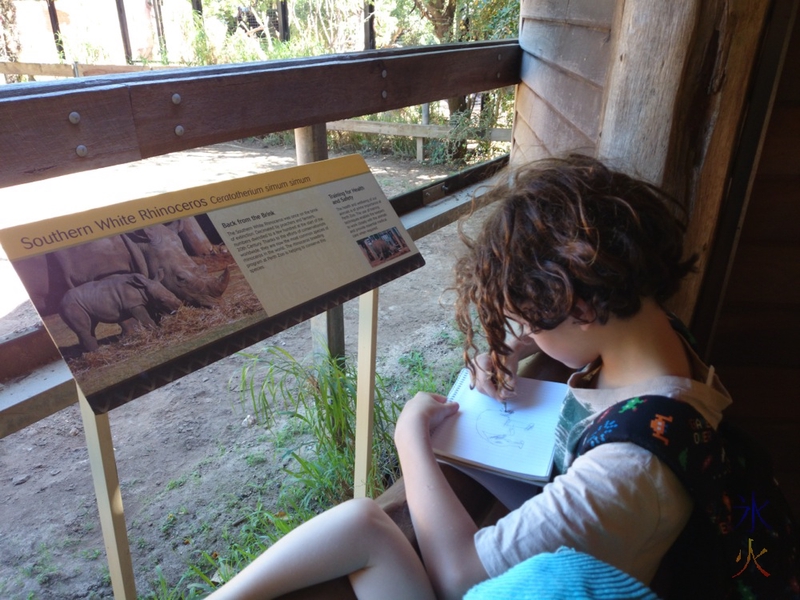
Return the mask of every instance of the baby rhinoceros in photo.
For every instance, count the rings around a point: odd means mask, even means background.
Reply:
[[[153,317],[159,314],[168,314],[176,311],[183,304],[174,294],[161,284],[161,272],[158,279],[149,279],[141,274],[117,274],[95,281],[88,282],[67,291],[64,295],[60,305],[59,314],[64,321],[76,334],[84,351],[91,352],[98,349],[98,342],[95,336],[95,330],[98,323],[122,323],[132,317],[147,328],[157,328]]]

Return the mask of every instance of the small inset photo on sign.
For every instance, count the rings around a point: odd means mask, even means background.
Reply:
[[[396,227],[391,228],[371,235],[362,239],[357,242],[368,261],[371,266],[375,267],[406,253],[410,252],[410,249]]]

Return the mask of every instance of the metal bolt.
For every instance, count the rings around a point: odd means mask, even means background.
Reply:
[[[381,92],[382,98],[386,99],[388,96],[388,94],[386,90],[385,90]]]
[[[185,132],[185,128],[181,125],[177,125],[175,128],[175,134],[178,136],[182,136]]]
[[[77,124],[80,122],[81,118],[80,114],[76,111],[72,111],[69,115],[69,121],[73,124]]]
[[[76,153],[79,157],[83,158],[87,156],[88,154],[88,148],[84,145],[81,144],[76,147]]]
[[[497,59],[499,61],[503,60],[502,59],[502,54],[498,54]]]
[[[173,104],[178,105],[181,103],[182,99],[179,93],[174,93],[171,98]]]
[[[386,78],[388,74],[387,70],[383,69],[381,73],[382,78]]]
[[[500,79],[501,78],[501,74],[499,71],[497,74],[497,79]]]

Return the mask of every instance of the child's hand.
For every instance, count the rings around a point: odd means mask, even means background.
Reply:
[[[540,351],[531,331],[527,325],[517,323],[516,331],[508,332],[505,342],[512,352],[504,358],[504,365],[512,375],[507,377],[508,386],[514,387],[516,376],[520,361]],[[488,353],[483,353],[475,357],[474,362],[476,377],[475,387],[480,392],[501,401],[507,400],[515,395],[514,391],[503,388],[498,389],[495,377],[495,371]]]
[[[501,401],[513,397],[514,393],[508,390],[502,388],[498,390],[494,377],[494,372],[491,360],[488,354],[484,353],[476,356],[474,360],[475,372],[475,386],[478,391],[486,395]],[[506,365],[509,369],[515,376],[519,359],[511,355],[506,358]],[[509,382],[510,385],[514,386],[514,377]]]
[[[400,439],[406,437],[419,439],[421,435],[429,437],[431,431],[444,420],[458,411],[458,404],[454,402],[447,402],[446,397],[438,394],[419,392],[410,400],[406,403],[398,419],[395,430],[395,442],[400,444]]]

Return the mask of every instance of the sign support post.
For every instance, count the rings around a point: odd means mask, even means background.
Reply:
[[[115,600],[136,600],[135,580],[129,545],[110,426],[108,413],[95,414],[77,383],[76,388],[83,422],[92,476],[107,557],[111,582]]]
[[[378,288],[375,288],[359,296],[359,320],[358,343],[356,424],[354,479],[354,497],[362,498],[367,496],[367,488],[371,467],[374,412],[374,401],[376,364]]]

